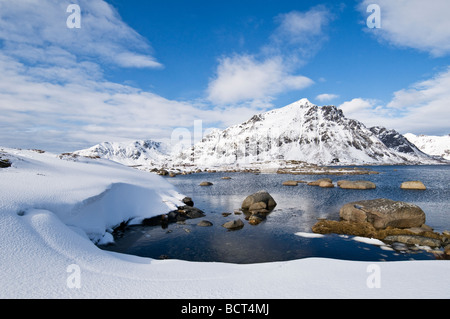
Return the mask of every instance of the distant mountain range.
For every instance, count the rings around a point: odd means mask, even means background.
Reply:
[[[97,156],[132,166],[141,165],[149,167],[166,166],[196,166],[206,168],[237,165],[248,166],[257,163],[268,163],[274,161],[299,161],[319,165],[424,164],[433,164],[442,163],[442,159],[428,154],[416,146],[411,136],[405,137],[398,132],[381,127],[366,128],[361,122],[345,117],[341,109],[334,106],[318,106],[311,103],[305,98],[284,107],[256,115],[244,123],[232,126],[224,130],[215,130],[190,148],[179,151],[172,151],[169,145],[149,140],[126,143],[107,142],[74,153],[86,156]]]

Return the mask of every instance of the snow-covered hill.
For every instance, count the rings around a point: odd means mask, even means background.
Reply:
[[[450,135],[439,136],[416,135],[409,133],[404,135],[408,140],[414,144],[422,151],[430,155],[439,156],[444,158],[450,161]]]
[[[326,106],[320,107],[311,103],[306,99],[302,99],[285,107],[254,116],[249,120],[241,124],[230,127],[222,131],[216,130],[204,138],[190,150],[179,154],[179,160],[183,163],[191,163],[201,166],[209,166],[243,164],[281,160],[289,161],[294,160],[320,165],[339,164],[349,165],[368,164],[376,164],[431,163],[436,162],[433,158],[415,149],[411,145],[406,149],[397,146],[387,145],[372,131],[356,120],[346,118],[341,110],[334,106]],[[388,130],[380,129],[374,131],[383,132]]]
[[[169,146],[161,142],[157,142],[150,140],[138,140],[140,141],[122,142],[104,142],[87,149],[74,152],[77,155],[89,157],[98,157],[111,160],[128,166],[136,166],[140,165],[149,166],[161,166],[164,162],[168,160],[169,154]]]

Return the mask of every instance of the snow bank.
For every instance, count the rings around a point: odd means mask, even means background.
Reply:
[[[51,154],[41,154],[31,151],[5,150],[13,163],[12,168],[0,169],[1,196],[0,201],[0,298],[173,298],[275,298],[450,298],[450,279],[448,275],[450,265],[449,261],[424,261],[367,263],[315,258],[283,262],[247,265],[187,262],[176,260],[156,260],[102,251],[93,244],[93,240],[104,238],[107,230],[123,220],[142,218],[165,212],[173,208],[183,196],[161,177],[135,170],[103,160],[62,160]]]

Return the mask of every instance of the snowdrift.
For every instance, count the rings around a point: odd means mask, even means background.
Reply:
[[[422,261],[379,263],[353,262],[318,258],[250,265],[241,265],[217,263],[198,263],[175,260],[156,260],[102,251],[93,243],[111,240],[110,229],[126,219],[136,223],[142,219],[167,212],[175,208],[184,196],[161,177],[105,160],[81,158],[60,158],[53,154],[3,148],[0,154],[11,161],[12,167],[0,169],[0,298],[172,298],[281,298],[450,298],[449,261]]]

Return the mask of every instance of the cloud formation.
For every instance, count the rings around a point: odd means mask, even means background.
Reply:
[[[71,67],[79,63],[97,61],[121,67],[156,68],[163,66],[152,56],[153,51],[148,41],[123,22],[114,8],[102,0],[82,0],[78,1],[81,11],[81,28],[68,28],[67,19],[71,13],[66,10],[73,1],[68,0],[16,1],[0,0],[0,38],[3,42],[2,51],[27,63],[42,64],[46,66],[57,65]]]
[[[450,67],[429,79],[412,84],[409,88],[394,92],[392,100],[384,104],[374,99],[358,98],[342,103],[339,107],[343,110],[347,117],[358,119],[368,126],[381,125],[390,128],[394,128],[402,133],[428,134],[435,135],[444,135],[449,134],[449,114],[448,110],[450,98]]]
[[[416,0],[377,0],[376,3],[380,6],[381,12],[381,28],[370,31],[381,41],[389,43],[396,46],[416,49],[422,51],[430,53],[433,56],[442,56],[450,54],[450,21],[449,17],[450,7],[450,1],[446,0],[434,0],[430,1]],[[360,11],[365,15],[367,6],[374,2],[371,0],[364,0],[359,6]]]
[[[274,18],[278,26],[269,37],[267,45],[261,47],[259,52],[252,54],[237,54],[220,58],[215,76],[210,82],[207,91],[207,99],[215,104],[236,104],[251,100],[256,100],[263,104],[269,105],[276,95],[293,90],[301,90],[313,84],[313,80],[305,76],[296,74],[296,70],[303,64],[303,60],[314,54],[326,38],[324,29],[332,19],[332,14],[321,5],[306,12],[294,11],[279,15]]]

